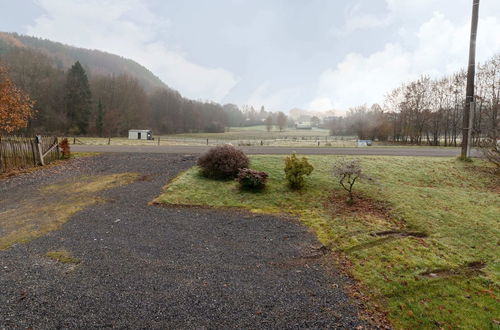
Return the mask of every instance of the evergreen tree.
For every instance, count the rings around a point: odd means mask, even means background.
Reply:
[[[86,134],[88,130],[91,110],[91,93],[87,76],[81,64],[77,61],[70,69],[67,75],[65,90],[65,108],[68,120],[69,120],[69,126],[70,130],[77,134]]]
[[[98,135],[101,136],[102,136],[104,123],[104,110],[100,99],[99,98],[97,110],[96,125],[96,130]]]

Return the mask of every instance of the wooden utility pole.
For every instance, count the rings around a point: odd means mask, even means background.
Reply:
[[[466,100],[463,117],[462,143],[461,154],[461,158],[464,159],[470,157],[470,139],[472,128],[471,121],[471,107],[474,101],[474,90],[475,68],[475,59],[476,41],[478,21],[479,4],[479,0],[473,0],[473,5],[471,25],[470,43],[469,50],[469,58],[467,76]]]

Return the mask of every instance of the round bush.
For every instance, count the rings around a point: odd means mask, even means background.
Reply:
[[[235,178],[238,174],[240,168],[249,168],[249,159],[242,151],[230,145],[221,145],[210,149],[198,159],[197,164],[202,170],[203,175],[210,178],[221,179],[230,179]]]
[[[266,184],[269,175],[265,172],[258,171],[246,168],[239,169],[237,180],[243,189],[254,190],[259,190],[264,188]]]

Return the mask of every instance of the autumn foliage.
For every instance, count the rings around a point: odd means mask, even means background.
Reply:
[[[28,120],[34,116],[33,104],[28,95],[16,87],[9,78],[5,69],[0,65],[0,132],[10,133],[19,129],[24,128],[28,125]]]
[[[62,158],[70,158],[71,154],[71,152],[69,142],[67,138],[63,138],[59,143],[59,147],[60,149],[62,154]]]

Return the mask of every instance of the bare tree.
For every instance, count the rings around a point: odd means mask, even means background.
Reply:
[[[372,180],[370,177],[363,173],[360,160],[356,159],[348,160],[342,159],[335,164],[333,170],[334,176],[338,178],[339,182],[343,189],[347,191],[349,196],[347,202],[350,205],[354,203],[353,188],[357,180],[363,179],[368,180]]]
[[[266,128],[269,133],[272,129],[273,125],[273,118],[271,114],[269,115],[268,115],[265,121]]]
[[[286,126],[287,122],[287,117],[283,112],[279,112],[276,119],[276,124],[281,132]]]

